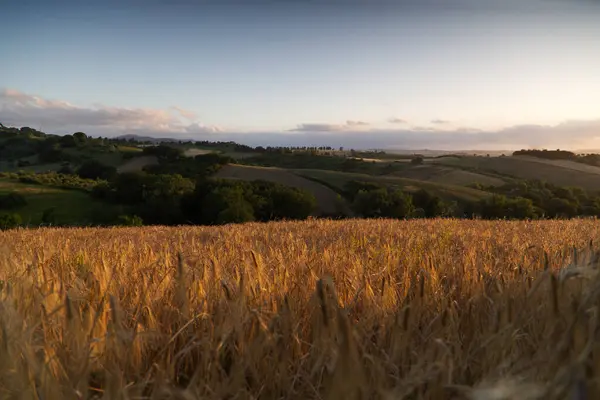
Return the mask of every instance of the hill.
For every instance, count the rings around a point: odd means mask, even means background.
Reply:
[[[343,191],[346,184],[351,181],[372,182],[386,186],[397,187],[412,192],[422,189],[426,190],[445,199],[451,200],[477,201],[489,197],[490,193],[472,188],[426,181],[416,180],[391,176],[379,176],[363,174],[332,171],[301,169],[290,170],[298,175],[324,183],[333,188],[339,192]]]
[[[446,157],[433,160],[430,162],[442,165],[492,173],[520,179],[545,181],[560,186],[575,186],[592,191],[598,191],[600,187],[600,175],[597,168],[581,164],[576,166],[574,162],[545,161],[541,159],[532,159],[532,157]]]
[[[340,212],[340,200],[338,194],[326,186],[302,177],[288,171],[284,169],[230,164],[222,168],[214,175],[216,178],[231,179],[237,179],[250,181],[259,180],[263,180],[307,190],[314,195],[318,206],[317,213],[329,215]]]
[[[406,178],[437,183],[461,186],[471,186],[475,184],[486,186],[503,186],[507,181],[496,176],[468,171],[463,170],[446,166],[432,164],[430,159],[428,162],[422,165],[411,166],[401,171],[392,173],[391,175]]]

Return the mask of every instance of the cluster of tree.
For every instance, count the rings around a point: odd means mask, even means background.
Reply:
[[[392,218],[400,218],[423,217],[431,218],[436,217],[446,217],[453,216],[456,212],[456,204],[443,201],[440,197],[432,194],[426,190],[422,189],[413,193],[408,193],[398,188],[384,186],[372,182],[350,181],[344,187],[343,195],[350,202],[353,210],[357,215],[368,218],[377,218],[381,217]]]
[[[479,203],[479,212],[483,218],[498,218],[502,217],[513,218],[570,218],[578,216],[600,216],[600,196],[588,192],[581,188],[575,187],[562,187],[540,181],[521,181],[513,183],[509,183],[499,187],[485,187],[484,189],[495,194],[490,198]]]
[[[269,221],[286,219],[295,220],[305,219],[313,213],[316,207],[316,200],[312,194],[303,190],[265,181],[238,181],[209,179],[198,182],[193,194],[184,199],[183,206],[186,215],[190,222],[196,224],[215,224],[257,221]]]
[[[76,174],[80,177],[84,179],[91,180],[105,180],[107,181],[115,179],[117,175],[117,170],[115,167],[107,165],[97,160],[87,160],[76,170]]]
[[[556,150],[546,150],[530,149],[528,150],[521,150],[513,152],[513,156],[528,156],[552,160],[568,160],[586,164],[596,166],[600,166],[600,154],[596,154],[592,153],[588,154],[578,154],[568,151],[558,149]]]
[[[152,174],[177,174],[189,178],[195,179],[204,178],[212,175],[218,171],[221,167],[233,161],[230,157],[221,155],[216,153],[212,153],[190,157],[184,156],[181,149],[163,145],[145,148],[143,153],[156,156],[158,160],[158,164],[145,167],[145,171]]]
[[[375,175],[383,175],[402,170],[405,166],[398,164],[369,162],[358,158],[349,158],[330,155],[316,155],[309,153],[295,153],[291,154],[265,153],[260,155],[244,159],[238,160],[238,163],[249,165],[296,169],[316,169]]]
[[[119,175],[115,180],[98,185],[92,192],[95,197],[110,202],[128,206],[130,211],[130,219],[126,221],[120,216],[119,224],[132,225],[132,220],[137,223],[173,225],[182,224],[199,224],[206,225],[253,221],[266,221],[282,219],[306,219],[316,208],[316,201],[313,195],[301,190],[268,182],[257,181],[251,182],[208,179],[200,179],[196,182],[177,174],[167,174],[159,175],[143,173],[125,173]],[[134,215],[140,219],[131,219]]]

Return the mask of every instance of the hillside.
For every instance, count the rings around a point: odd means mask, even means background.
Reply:
[[[541,396],[545,393],[571,393],[583,389],[597,399],[599,370],[594,360],[600,349],[596,336],[599,275],[596,263],[588,264],[585,250],[589,241],[600,242],[596,220],[513,222],[438,220],[401,221],[379,220],[315,221],[233,225],[221,227],[153,227],[143,228],[14,230],[0,233],[0,280],[2,288],[0,398],[13,398],[15,394],[38,393],[45,399],[87,399],[101,392],[106,399],[258,399],[376,399],[388,392],[395,398],[434,399],[497,399],[496,392],[514,390],[517,395],[500,399],[564,399],[572,396]],[[563,279],[585,274],[587,279]],[[573,261],[578,268],[562,269]],[[583,364],[587,373],[579,375]]]
[[[329,186],[334,188],[338,191],[342,191],[345,185],[352,180],[377,183],[386,186],[397,187],[412,192],[422,189],[426,190],[445,199],[454,200],[477,201],[487,197],[491,194],[480,190],[454,185],[425,181],[416,180],[391,176],[380,176],[332,171],[301,169],[290,170],[298,175],[325,183]]]
[[[43,218],[45,212],[51,212],[51,223],[61,225],[85,225],[92,224],[97,221],[101,215],[109,214],[114,207],[93,199],[89,194],[76,190],[69,190],[33,184],[28,184],[0,177],[0,195],[11,193],[21,194],[25,199],[27,204],[23,206],[9,211],[19,213],[25,226],[34,226],[44,223]]]
[[[475,184],[479,184],[485,186],[500,186],[506,183],[506,181],[496,176],[472,172],[446,166],[437,165],[428,160],[428,162],[422,165],[412,166],[402,171],[392,173],[391,175],[409,179],[461,186],[470,186]]]
[[[592,191],[600,191],[600,175],[597,167],[586,166],[582,164],[575,166],[573,162],[562,162],[554,161],[548,162],[541,159],[533,159],[531,157],[445,157],[432,160],[432,163],[461,168],[468,168],[477,171],[488,172],[515,178],[531,180],[542,180],[560,186],[575,186]]]
[[[334,214],[340,211],[340,207],[337,193],[326,186],[304,178],[294,174],[286,170],[277,168],[258,167],[231,164],[222,168],[215,174],[215,178],[232,179],[237,179],[250,181],[257,180],[263,180],[307,190],[315,196],[318,207],[316,211],[321,214]]]

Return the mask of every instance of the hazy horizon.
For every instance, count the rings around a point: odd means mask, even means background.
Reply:
[[[90,135],[115,137],[126,134],[182,139],[235,141],[251,145],[341,146],[360,149],[511,150],[525,148],[559,148],[583,150],[600,147],[600,52],[596,51],[600,35],[600,2],[593,0],[541,0],[371,1],[221,1],[161,0],[108,2],[40,1],[28,0],[4,6],[0,35],[7,39],[0,44],[4,62],[0,66],[0,121],[6,125],[29,126],[58,135],[82,130]]]

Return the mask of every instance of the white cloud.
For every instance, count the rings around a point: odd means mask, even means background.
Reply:
[[[177,107],[166,109],[123,108],[98,105],[91,107],[81,107],[59,100],[46,99],[11,89],[0,90],[0,122],[8,126],[29,126],[41,129],[46,132],[62,134],[82,131],[94,136],[116,136],[124,134],[136,134],[155,137],[170,137],[180,139],[216,140],[233,141],[256,146],[298,145],[313,146],[342,146],[350,148],[371,148],[438,149],[455,150],[472,149],[557,148],[570,149],[591,147],[600,137],[600,118],[595,120],[571,120],[555,125],[517,125],[498,130],[481,130],[469,127],[452,128],[439,123],[435,126],[420,126],[384,129],[377,129],[363,121],[349,120],[342,124],[305,123],[285,132],[280,131],[264,132],[233,132],[204,124],[196,119],[191,119],[195,114]]]
[[[394,117],[393,117],[389,119],[388,122],[394,124],[405,124],[408,122],[405,120],[400,118]]]
[[[433,124],[441,125],[445,124],[449,124],[450,122],[451,121],[440,119],[434,119],[430,121]]]
[[[87,108],[76,106],[65,101],[45,99],[41,97],[24,93],[13,89],[4,89],[0,94],[0,121],[7,125],[40,127],[45,131],[52,133],[67,133],[80,130],[92,134],[106,136],[115,136],[133,131],[158,131],[175,135],[186,133],[200,133],[217,132],[218,128],[203,125],[196,121],[196,116],[193,112],[177,107],[166,109],[122,108],[117,107],[97,106]]]

